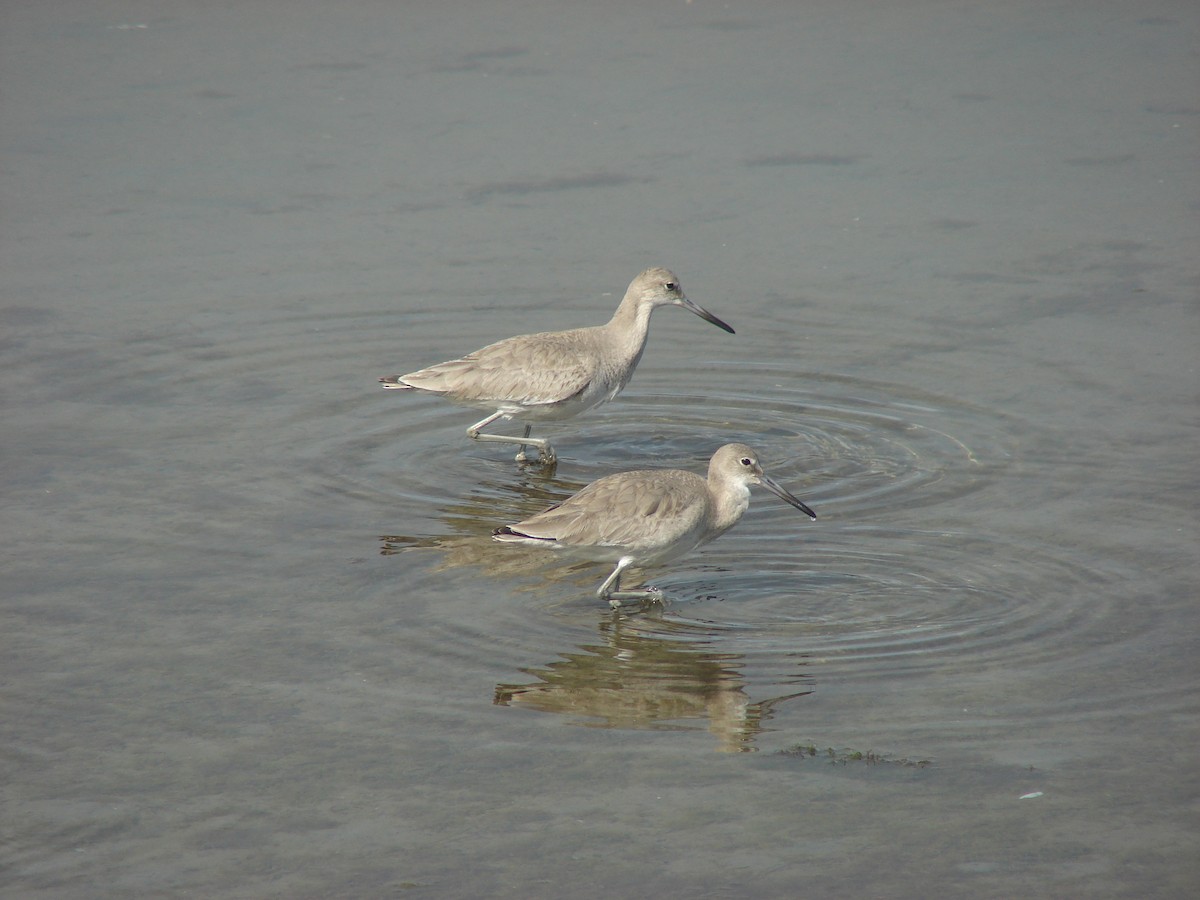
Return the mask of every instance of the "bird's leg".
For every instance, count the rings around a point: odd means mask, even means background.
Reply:
[[[466,433],[470,439],[480,441],[489,441],[500,440],[507,441],[512,439],[496,435],[484,435],[480,433],[481,429],[490,424],[504,415],[502,411],[497,411],[467,428]]]
[[[547,439],[530,438],[531,425],[526,424],[523,438],[519,439],[513,438],[514,441],[519,440],[523,441],[518,453],[515,458],[516,462],[523,464],[530,462],[525,450],[527,445],[537,447],[539,455],[537,463],[544,466],[554,466],[558,461],[554,450]]]
[[[540,460],[543,464],[550,465],[557,461],[552,447],[546,439],[530,437],[531,425],[526,425],[524,437],[480,433],[482,429],[506,414],[501,411],[497,411],[467,428],[466,433],[470,439],[481,442],[490,442],[513,443],[520,445],[520,450],[515,459],[522,463],[528,461],[525,451],[527,446],[536,447],[539,451]]]
[[[622,570],[632,563],[631,557],[623,557],[618,562],[613,571],[597,590],[597,595],[600,599],[612,602],[611,597],[612,590],[619,590],[620,584],[620,577]],[[620,606],[618,602],[613,606]]]
[[[553,449],[546,439],[530,439],[531,425],[526,423],[523,438],[526,443],[522,443],[515,458],[516,462],[523,464],[529,462],[526,452],[526,444],[538,447],[540,463],[547,466],[555,464],[557,460]]]
[[[623,591],[612,590],[608,596],[609,604],[615,609],[620,607],[623,601],[636,600],[644,602],[663,602],[663,591],[657,587],[649,586],[643,589]]]
[[[634,557],[621,557],[613,571],[598,589],[597,594],[602,600],[607,600],[613,609],[619,608],[624,600],[657,601],[662,599],[662,592],[658,589],[653,587],[637,590],[620,591],[620,580],[623,570],[634,562]]]
[[[518,463],[523,463],[527,462],[526,449],[526,443],[522,443],[515,458]],[[531,424],[527,423],[525,426],[524,431],[523,438],[528,439],[531,432]]]

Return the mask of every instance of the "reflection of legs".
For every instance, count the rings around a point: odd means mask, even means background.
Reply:
[[[542,462],[550,464],[556,461],[555,454],[547,439],[530,438],[531,425],[526,425],[523,437],[480,433],[481,429],[505,415],[502,411],[498,411],[469,427],[466,432],[468,437],[475,441],[486,442],[515,443],[521,446],[516,458],[517,462],[527,462],[527,457],[525,451],[527,446],[533,446],[537,448]]]
[[[620,590],[620,578],[623,571],[634,562],[634,558],[627,556],[620,559],[613,571],[598,589],[597,594],[602,600],[607,600],[613,608],[619,607],[623,600],[639,600],[644,601],[661,599],[661,591],[653,586],[638,590]]]

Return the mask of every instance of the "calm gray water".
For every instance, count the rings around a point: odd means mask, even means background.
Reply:
[[[1199,889],[1197,412],[1200,267],[1200,8],[1190,2],[713,3],[136,3],[8,4],[0,14],[0,356],[4,366],[0,892],[7,897],[796,897],[1186,897]],[[562,459],[554,473],[518,470],[510,448],[465,440],[476,411],[377,389],[376,377],[428,365],[514,333],[603,322],[634,274],[650,264],[674,268],[690,296],[738,329],[732,337],[674,308],[657,312],[642,367],[621,399],[573,422],[545,426]],[[672,602],[615,616],[591,594],[608,569],[493,544],[488,533],[610,472],[654,464],[697,469],[730,439],[754,444],[775,477],[819,512],[815,523],[761,491],[738,528],[681,562],[645,574]]]

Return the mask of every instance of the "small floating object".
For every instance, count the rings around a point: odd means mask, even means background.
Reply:
[[[1018,799],[1022,800],[1027,799],[1032,799],[1042,797],[1045,793],[1041,791],[1035,791],[1021,795]]]

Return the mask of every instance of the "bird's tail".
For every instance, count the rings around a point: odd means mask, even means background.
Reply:
[[[382,388],[388,389],[411,390],[412,386],[402,382],[402,376],[392,376],[380,377],[379,381]]]

